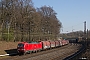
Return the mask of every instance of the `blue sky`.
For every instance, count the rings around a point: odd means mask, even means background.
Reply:
[[[75,31],[83,30],[82,31],[84,30],[84,22],[85,20],[87,25],[87,29],[89,29],[90,31],[90,0],[32,0],[34,4],[34,8],[35,6],[37,8],[38,6],[38,8],[44,6],[44,5],[53,7],[53,8],[57,14],[57,18],[59,19],[63,26],[62,30],[63,29],[63,31],[61,31],[61,33],[72,32],[72,30]]]

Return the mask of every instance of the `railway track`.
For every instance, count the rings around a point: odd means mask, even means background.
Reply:
[[[86,48],[83,46],[79,49],[81,50],[79,50],[74,54],[65,58],[64,60],[78,60],[79,59],[79,55],[84,52]]]
[[[86,54],[89,47],[86,43],[87,42],[82,42],[79,44],[82,44],[81,48],[74,54],[65,58],[64,60],[86,60],[90,59],[90,58],[86,59],[88,58],[84,55],[86,55],[85,52]],[[89,41],[88,45],[90,43]]]
[[[66,57],[71,55],[78,51],[78,50],[80,46],[81,45],[72,45],[71,44],[61,47],[49,50],[45,51],[43,51],[36,53],[29,54],[20,56],[19,55],[13,56],[6,58],[0,60],[43,60],[41,59],[46,60],[62,60]]]

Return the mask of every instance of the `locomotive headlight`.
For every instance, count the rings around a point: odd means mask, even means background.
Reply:
[[[22,49],[20,50],[24,50],[26,49]]]

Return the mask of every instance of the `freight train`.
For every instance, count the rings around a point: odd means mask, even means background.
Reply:
[[[17,50],[19,54],[24,54],[28,53],[35,52],[39,51],[53,48],[58,47],[69,44],[69,41],[67,40],[56,40],[54,41],[50,40],[48,40],[46,41],[33,42],[29,42],[31,43],[27,42],[22,42],[18,43]]]

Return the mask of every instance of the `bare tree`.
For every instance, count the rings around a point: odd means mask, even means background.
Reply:
[[[41,23],[41,30],[42,30],[44,34],[48,34],[57,35],[60,33],[60,29],[62,26],[61,25],[61,21],[60,23],[56,16],[57,13],[53,10],[53,8],[49,6],[50,7],[44,6],[40,8],[38,8],[38,12],[40,13],[42,18]]]

